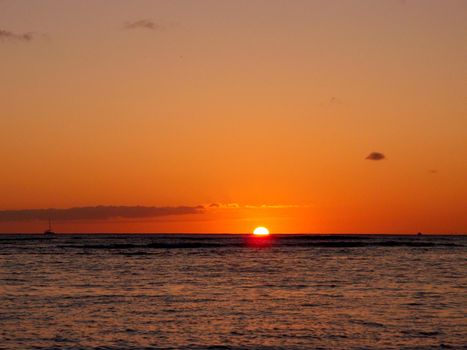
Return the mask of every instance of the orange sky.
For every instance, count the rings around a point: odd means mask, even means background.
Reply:
[[[197,213],[150,217],[56,220],[55,229],[61,232],[250,232],[257,224],[269,227],[272,232],[467,233],[467,20],[467,2],[463,0],[390,0],[384,1],[242,0],[230,1],[208,0],[123,1],[0,0],[0,232],[41,232],[44,228],[44,220],[9,220],[6,210],[105,206],[188,207],[204,206]],[[385,160],[365,159],[372,152],[385,154]]]

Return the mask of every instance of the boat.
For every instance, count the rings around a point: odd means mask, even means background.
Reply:
[[[48,229],[44,231],[43,235],[56,235],[56,233],[52,230],[51,219],[49,216],[49,222],[48,220],[49,225]]]

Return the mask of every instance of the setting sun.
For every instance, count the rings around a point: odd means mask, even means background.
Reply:
[[[268,236],[270,233],[268,229],[264,227],[257,227],[253,232],[254,235],[257,236]]]

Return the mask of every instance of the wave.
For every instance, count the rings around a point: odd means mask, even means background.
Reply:
[[[255,241],[245,240],[241,242],[198,241],[200,242],[187,241],[171,242],[153,242],[145,244],[114,243],[106,244],[63,245],[58,247],[65,248],[88,249],[120,250],[139,249],[206,249],[229,248],[236,248],[267,247],[326,248],[361,248],[384,247],[391,248],[404,247],[419,248],[442,247],[464,247],[464,245],[456,243],[438,242],[408,241],[395,241],[391,240],[387,241],[321,241],[306,242],[308,241],[273,240]]]

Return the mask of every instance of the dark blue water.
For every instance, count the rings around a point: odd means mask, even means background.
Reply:
[[[49,238],[43,236],[3,235],[0,239],[0,349],[217,349],[467,349],[467,236],[277,236],[263,239],[244,236],[66,235]]]

